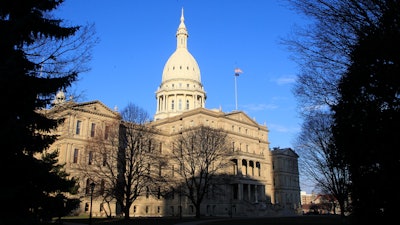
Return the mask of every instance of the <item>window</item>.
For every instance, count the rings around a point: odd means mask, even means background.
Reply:
[[[110,126],[106,125],[105,127],[104,138],[106,140],[108,140],[109,134]]]
[[[107,154],[105,153],[103,153],[103,160],[102,165],[105,166],[107,165]]]
[[[172,100],[171,105],[171,110],[174,110],[174,100]]]
[[[91,190],[90,186],[91,180],[89,179],[87,179],[86,182],[85,194],[87,195],[91,194]]]
[[[186,100],[186,108],[188,111],[189,107],[189,100]]]
[[[97,124],[93,123],[91,125],[91,131],[90,136],[93,137],[95,136],[95,131],[96,125]]]
[[[79,149],[75,148],[74,150],[73,163],[78,163]]]
[[[93,154],[95,154],[91,151],[90,150],[88,157],[88,165],[92,165],[93,161]]]
[[[178,108],[180,111],[182,108],[182,101],[183,100],[179,99],[179,103]]]
[[[148,152],[151,153],[152,151],[153,145],[152,147],[152,142],[150,139],[148,142]]]
[[[105,182],[106,181],[102,180],[101,179],[100,188],[99,194],[102,195],[104,194],[105,188]]]
[[[78,120],[76,124],[76,134],[79,135],[81,131],[81,129],[82,121]]]

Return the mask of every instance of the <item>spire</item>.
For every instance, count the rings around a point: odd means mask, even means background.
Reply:
[[[180,23],[176,34],[177,40],[177,49],[182,48],[187,48],[187,42],[188,34],[184,21],[184,11],[182,7],[181,17],[180,19]]]

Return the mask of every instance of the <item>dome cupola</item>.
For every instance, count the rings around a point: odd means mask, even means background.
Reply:
[[[205,103],[206,95],[201,80],[200,69],[195,59],[188,50],[187,46],[188,34],[184,21],[184,14],[182,10],[179,27],[176,33],[177,45],[175,52],[170,56],[165,65],[163,71],[161,84],[156,92],[157,108],[155,116],[155,120],[177,115],[185,111],[201,107],[205,107]]]

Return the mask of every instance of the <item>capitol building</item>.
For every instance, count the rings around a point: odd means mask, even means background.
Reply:
[[[228,166],[223,170],[224,177],[223,182],[211,185],[212,189],[219,190],[218,195],[211,191],[207,192],[199,207],[201,216],[260,216],[295,215],[301,212],[301,206],[298,163],[298,156],[291,148],[270,148],[268,136],[269,132],[267,125],[259,124],[245,113],[239,110],[224,112],[220,109],[206,109],[207,94],[201,80],[200,68],[195,58],[188,50],[188,30],[185,25],[183,9],[176,35],[176,48],[167,61],[162,71],[162,80],[155,92],[155,103],[156,111],[152,120],[146,122],[146,127],[152,127],[153,150],[157,152],[156,158],[165,158],[163,166],[157,167],[157,162],[148,162],[149,167],[159,169],[159,175],[164,177],[178,170],[179,166],[166,157],[174,151],[174,139],[186,130],[202,126],[223,130],[230,142],[226,145],[231,155],[223,159]],[[65,119],[56,132],[60,136],[48,151],[57,150],[59,154],[59,162],[71,176],[78,178],[79,188],[73,196],[80,199],[80,208],[76,210],[76,214],[87,214],[92,213],[93,217],[120,216],[123,212],[116,199],[104,194],[104,187],[107,187],[107,180],[92,176],[93,171],[100,172],[95,168],[94,157],[101,155],[92,144],[101,141],[95,138],[99,133],[106,139],[110,138],[110,128],[116,124],[127,124],[120,112],[109,108],[100,101],[77,102],[67,98],[61,90],[56,96],[52,107],[45,110],[46,114],[54,118],[61,118]],[[147,189],[137,196],[129,209],[130,217],[196,216],[196,207],[190,199],[178,191],[172,192],[168,197]],[[103,149],[122,149],[117,143],[107,143]],[[117,162],[109,164],[118,168]],[[94,190],[91,190],[91,184],[95,184]],[[177,180],[181,179],[178,175],[174,175]]]

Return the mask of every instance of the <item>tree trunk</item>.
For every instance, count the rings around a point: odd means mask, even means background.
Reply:
[[[194,217],[198,218],[202,217],[199,215],[201,215],[200,208],[200,204],[196,204],[195,206],[196,210],[196,216]]]

